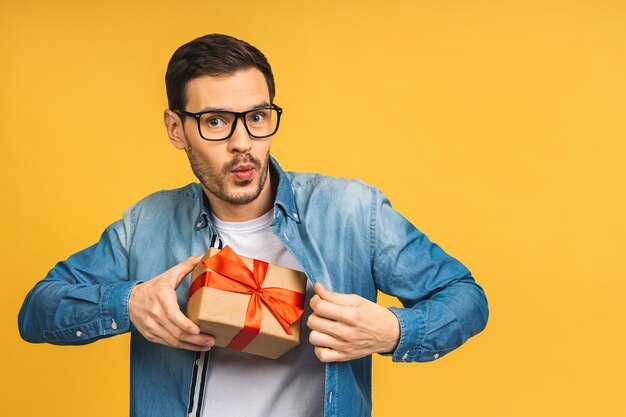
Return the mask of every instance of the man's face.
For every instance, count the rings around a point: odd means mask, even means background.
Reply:
[[[187,117],[183,125],[186,144],[185,149],[193,171],[207,192],[227,203],[237,205],[245,205],[255,200],[266,186],[271,138],[255,139],[249,136],[241,119],[237,121],[236,130],[229,139],[218,142],[206,141],[200,137],[195,118]],[[204,76],[190,80],[187,84],[187,104],[184,110],[195,113],[213,109],[241,112],[264,105],[270,105],[267,83],[262,73],[254,68],[236,72],[232,75],[216,76]]]

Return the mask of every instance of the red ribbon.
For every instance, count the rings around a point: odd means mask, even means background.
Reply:
[[[243,329],[232,339],[227,348],[240,351],[244,349],[257,335],[260,331],[262,316],[261,301],[263,301],[287,333],[291,335],[290,325],[297,321],[303,313],[304,299],[304,294],[299,292],[277,287],[262,287],[268,268],[268,263],[254,259],[253,261],[254,271],[250,271],[242,260],[230,247],[226,246],[218,254],[211,257],[201,263],[212,270],[201,273],[191,284],[188,295],[188,300],[198,290],[204,286],[221,290],[252,295],[247,310]]]

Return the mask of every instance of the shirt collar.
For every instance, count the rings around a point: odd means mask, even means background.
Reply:
[[[278,181],[278,187],[274,204],[274,208],[279,207],[284,212],[286,216],[290,218],[297,223],[301,222],[297,208],[290,180],[274,158],[270,155],[270,168],[273,175],[277,177]],[[208,226],[212,226],[210,218],[210,204],[201,186],[198,186],[199,192],[199,213],[195,220],[195,230],[199,230]]]
[[[287,216],[297,223],[301,222],[297,208],[291,182],[284,171],[281,168],[276,160],[270,156],[270,162],[271,168],[277,176],[279,182],[274,205],[282,208]]]
[[[194,186],[197,191],[198,195],[197,205],[198,209],[198,214],[195,219],[194,227],[196,231],[200,230],[206,227],[211,224],[210,219],[210,206],[208,200],[203,191],[202,187],[199,183],[195,183]]]

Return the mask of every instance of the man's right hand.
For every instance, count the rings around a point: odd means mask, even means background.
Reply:
[[[180,309],[178,303],[177,295],[175,291],[185,277],[200,261],[203,256],[194,256],[189,258],[154,278],[136,285],[131,292],[128,305],[130,320],[137,329],[147,340],[168,346],[197,351],[208,351],[215,343],[215,338],[210,335],[200,333],[200,328],[184,315]]]

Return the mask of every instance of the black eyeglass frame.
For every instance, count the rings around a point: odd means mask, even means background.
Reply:
[[[250,137],[257,139],[267,138],[274,135],[278,130],[283,109],[275,104],[271,104],[270,106],[256,108],[242,112],[222,111],[216,111],[212,110],[196,113],[189,112],[182,110],[174,110],[174,112],[180,116],[184,115],[195,118],[200,136],[203,140],[217,142],[229,139],[233,134],[237,125],[238,119],[241,118],[245,128]],[[202,115],[207,113],[226,113],[234,115],[235,119],[230,132],[225,138],[219,139],[211,139],[205,138],[202,134],[200,122]],[[260,110],[276,110],[277,114],[276,126],[274,130],[271,134],[260,136],[255,135],[251,133],[247,125],[245,117],[248,114]]]

